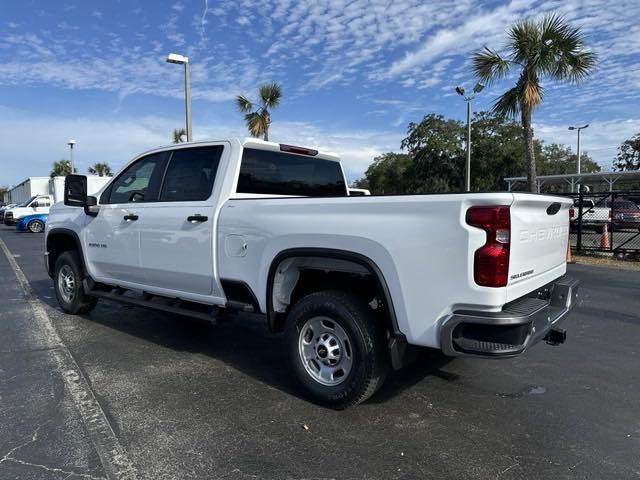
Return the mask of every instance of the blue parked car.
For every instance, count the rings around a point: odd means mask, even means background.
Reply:
[[[17,231],[29,231],[33,233],[40,233],[44,231],[46,221],[48,217],[48,214],[39,213],[41,214],[37,214],[27,215],[22,217],[17,220],[16,227]]]

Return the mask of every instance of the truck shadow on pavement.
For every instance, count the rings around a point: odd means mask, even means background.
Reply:
[[[32,281],[33,291],[42,301],[55,310],[63,322],[89,322],[86,326],[91,332],[94,341],[100,342],[100,337],[104,337],[106,342],[113,342],[113,330],[135,338],[126,341],[122,348],[136,348],[136,344],[151,342],[174,351],[203,354],[220,361],[270,386],[297,397],[303,396],[287,367],[286,348],[283,335],[269,333],[264,317],[252,314],[237,314],[222,320],[216,326],[201,320],[100,300],[95,310],[86,315],[74,317],[63,314],[58,305],[51,284],[51,279]],[[447,381],[454,381],[459,377],[441,369],[453,359],[435,350],[426,349],[420,352],[411,364],[396,372],[391,372],[383,387],[366,403],[384,403],[431,375]]]

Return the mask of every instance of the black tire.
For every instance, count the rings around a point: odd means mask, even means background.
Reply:
[[[28,230],[33,233],[40,233],[44,231],[44,223],[40,220],[35,219],[35,220],[30,221],[27,226]]]
[[[82,285],[82,281],[84,277],[84,272],[77,251],[65,251],[59,255],[55,263],[53,280],[57,299],[60,306],[64,312],[74,315],[87,313],[95,307],[97,302],[97,298],[88,296],[84,292]],[[71,281],[65,281],[65,277]]]
[[[295,304],[288,315],[285,334],[289,358],[294,374],[310,398],[321,405],[340,410],[359,404],[372,396],[385,380],[389,367],[389,362],[385,346],[385,331],[381,321],[364,301],[354,294],[341,291],[320,291],[305,296]],[[312,329],[310,322],[317,322],[320,317],[326,319],[321,322],[330,324],[334,322],[333,327],[342,329],[341,333],[347,335],[347,341],[339,344],[343,357],[339,358],[337,365],[345,361],[346,352],[350,354],[350,368],[337,385],[325,385],[315,378],[312,371],[319,366],[318,360],[324,361],[319,356],[314,360],[304,361],[302,343],[308,339],[302,334]],[[311,351],[316,355],[321,355],[320,347],[316,340],[310,340]],[[309,337],[313,339],[317,333],[313,332]]]

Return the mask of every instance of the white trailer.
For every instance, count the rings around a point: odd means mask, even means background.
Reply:
[[[53,197],[52,203],[62,202],[64,199],[64,193],[65,177],[63,176],[49,178],[48,185],[48,189],[47,193]],[[87,195],[93,195],[100,191],[105,184],[111,179],[111,177],[91,176],[87,176]]]
[[[49,194],[49,183],[50,177],[29,177],[24,181],[8,190],[5,194],[4,201],[9,204],[12,203],[18,204],[22,203],[36,195],[45,195]]]

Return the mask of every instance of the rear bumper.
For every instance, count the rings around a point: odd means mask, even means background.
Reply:
[[[498,358],[515,356],[521,354],[528,348],[545,338],[551,331],[556,329],[576,303],[578,291],[578,280],[564,276],[534,292],[504,306],[501,312],[457,311],[443,324],[440,338],[442,351],[448,356],[477,356]]]

